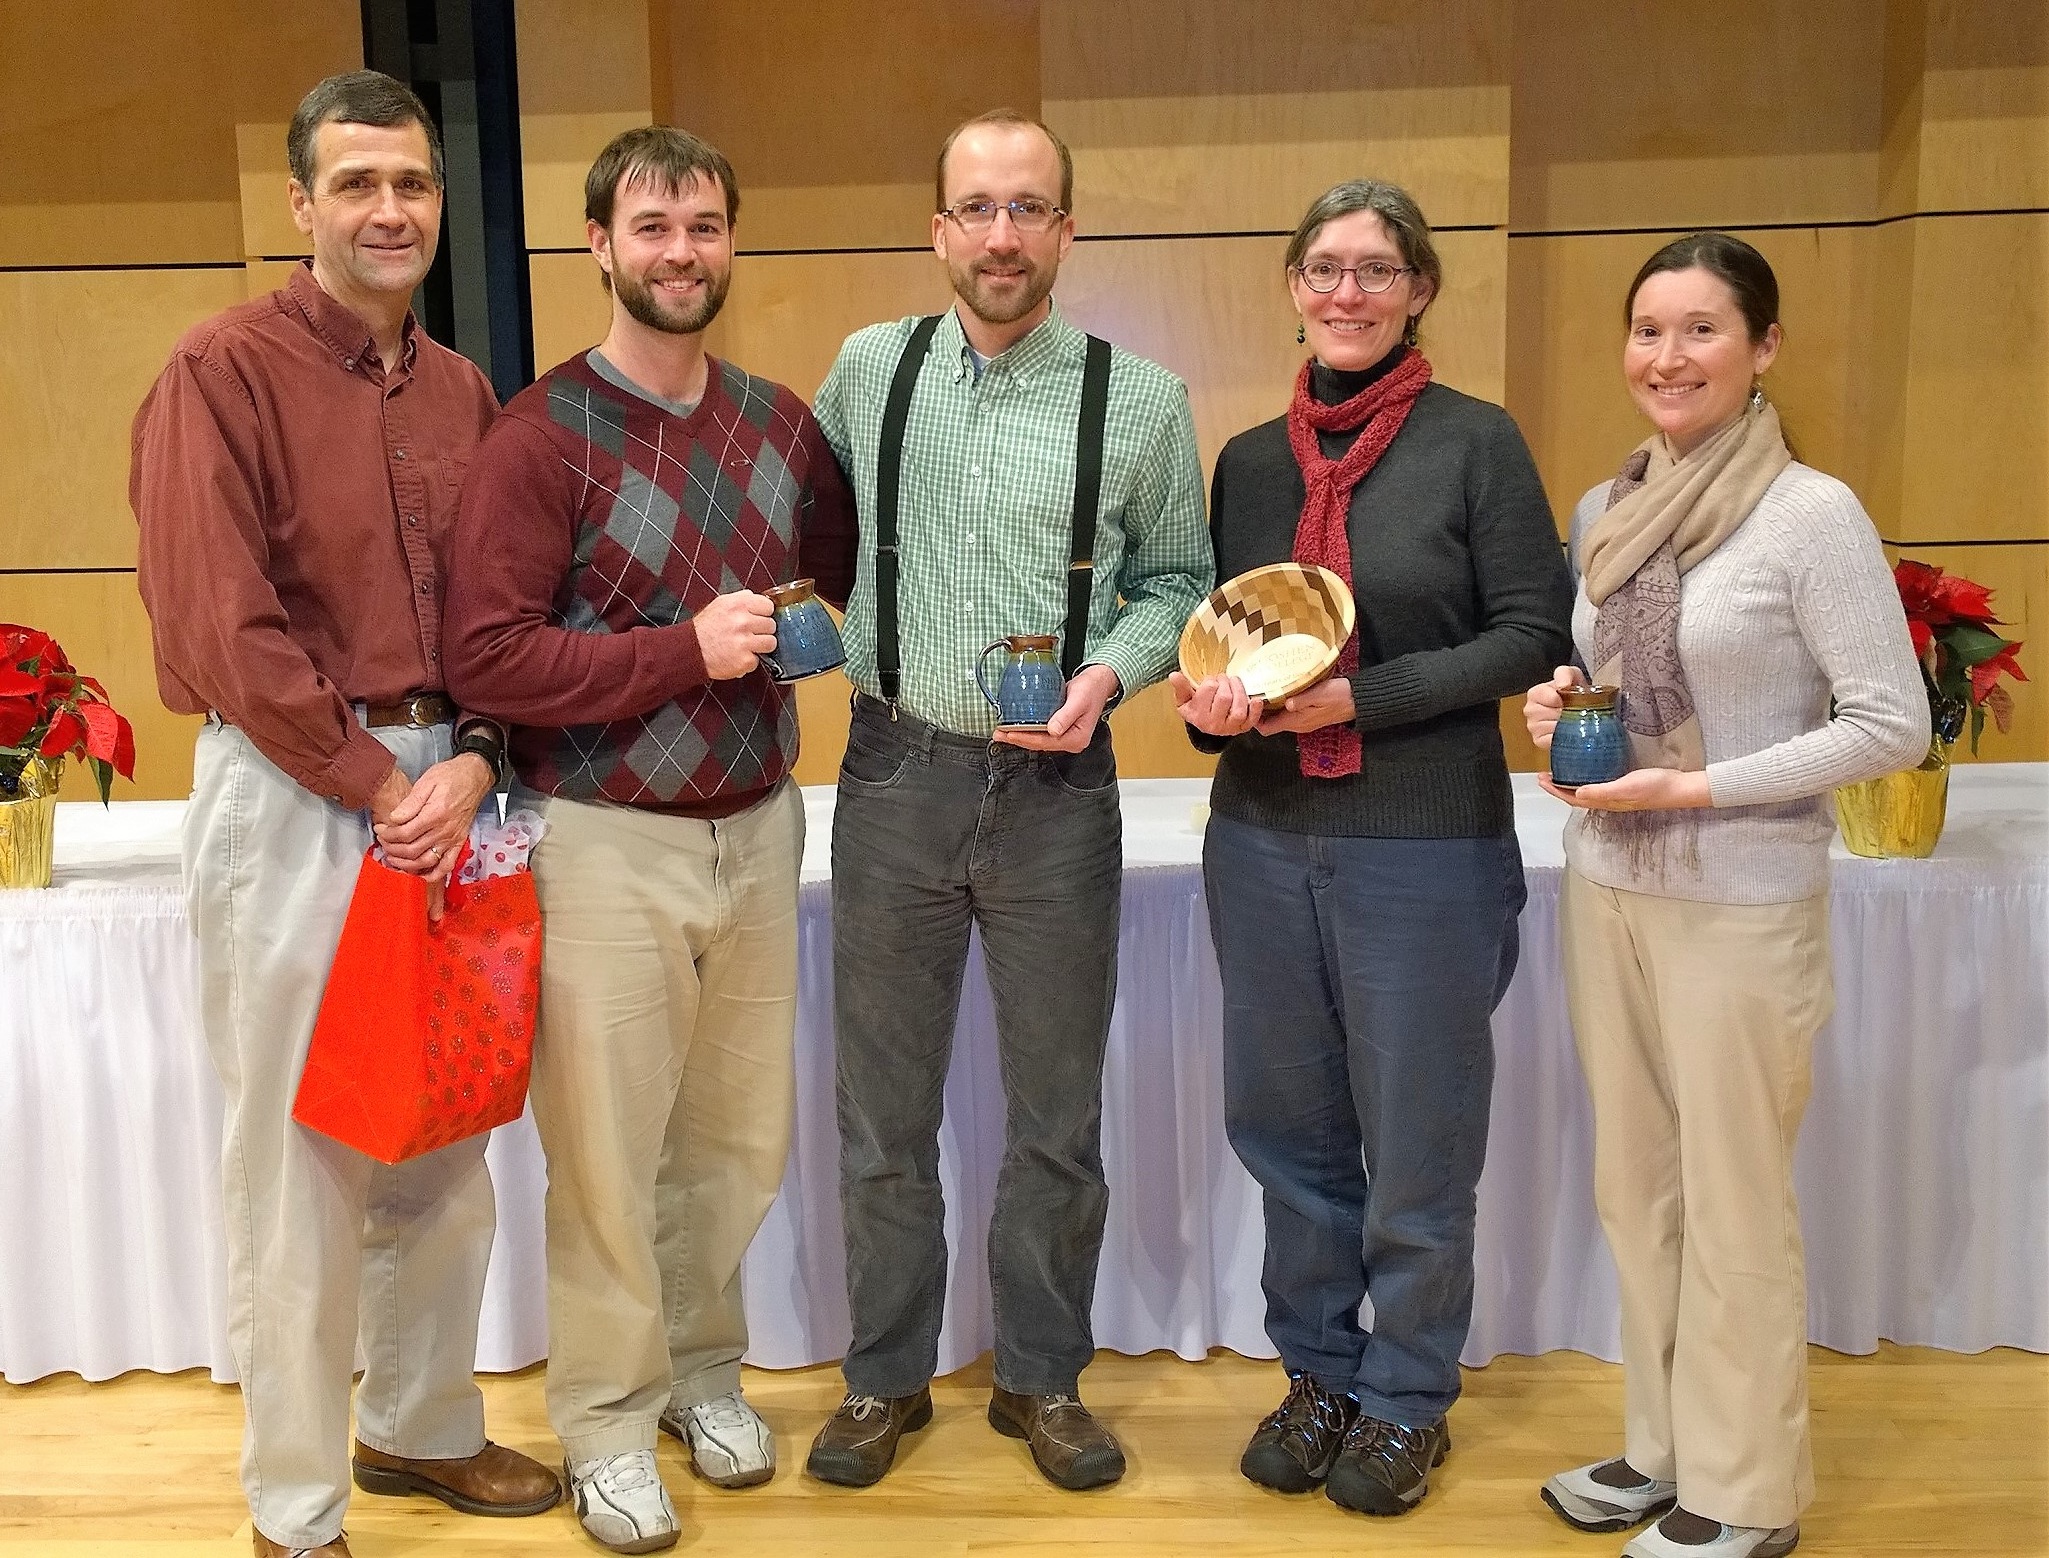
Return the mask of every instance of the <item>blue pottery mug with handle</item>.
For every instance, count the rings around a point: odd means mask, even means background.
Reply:
[[[1550,767],[1553,783],[1563,789],[1608,782],[1621,778],[1630,768],[1628,738],[1619,716],[1619,688],[1582,685],[1562,692],[1563,707],[1552,737]]]
[[[829,613],[815,595],[813,579],[800,579],[766,592],[774,608],[775,650],[761,657],[762,664],[776,682],[790,683],[839,667],[845,659],[843,644]]]
[[[1056,640],[1053,635],[1009,635],[986,646],[978,659],[975,677],[984,698],[997,710],[999,727],[1043,729],[1064,701],[1066,685],[1054,655]],[[1007,652],[995,691],[991,690],[987,677],[989,656],[999,650]]]

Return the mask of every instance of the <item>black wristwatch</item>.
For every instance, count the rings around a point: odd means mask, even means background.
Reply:
[[[471,718],[458,727],[453,749],[456,754],[467,753],[481,757],[491,769],[494,787],[505,779],[505,733],[495,722],[485,718]]]

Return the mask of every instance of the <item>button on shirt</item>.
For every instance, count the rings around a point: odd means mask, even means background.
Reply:
[[[910,713],[959,734],[988,735],[996,714],[975,685],[975,665],[983,647],[1008,634],[1062,632],[1066,615],[1077,429],[1086,337],[1055,309],[1046,321],[977,371],[956,313],[948,311],[934,333],[907,422],[899,499],[900,702]],[[1085,663],[1109,666],[1127,695],[1163,677],[1175,662],[1179,633],[1212,584],[1213,566],[1192,417],[1182,381],[1154,363],[1118,349],[1113,355]],[[861,525],[858,570],[844,628],[848,675],[857,688],[877,697],[874,581],[876,468],[883,410],[896,364],[917,320],[912,318],[865,328],[848,339],[813,406],[818,422],[854,484]]]
[[[199,324],[182,339],[134,421],[130,497],[140,527],[138,584],[152,621],[160,694],[176,713],[218,712],[300,785],[350,807],[364,807],[393,766],[388,750],[355,721],[351,703],[388,704],[443,686],[439,615],[461,475],[497,408],[489,385],[473,363],[427,338],[408,315],[400,363],[385,371],[363,319],[321,290],[303,265],[285,287]]]

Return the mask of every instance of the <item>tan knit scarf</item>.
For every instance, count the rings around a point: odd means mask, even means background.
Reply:
[[[1597,609],[1592,670],[1598,683],[1622,688],[1621,719],[1629,737],[1633,766],[1697,771],[1706,767],[1700,727],[1679,655],[1680,579],[1737,530],[1791,459],[1775,408],[1758,398],[1740,417],[1683,459],[1674,460],[1662,434],[1655,434],[1632,453],[1610,491],[1609,507],[1587,532],[1579,558],[1588,599]]]

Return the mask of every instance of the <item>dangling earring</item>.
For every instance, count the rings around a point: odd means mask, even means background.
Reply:
[[[1410,316],[1406,323],[1403,338],[1403,343],[1406,347],[1413,348],[1417,345],[1419,336],[1418,321],[1416,316]]]
[[[1749,398],[1749,408],[1753,413],[1761,411],[1765,404],[1766,399],[1760,383],[1754,383]]]
[[[1306,332],[1304,322],[1298,318],[1298,325],[1296,339],[1298,345],[1306,344]]]

